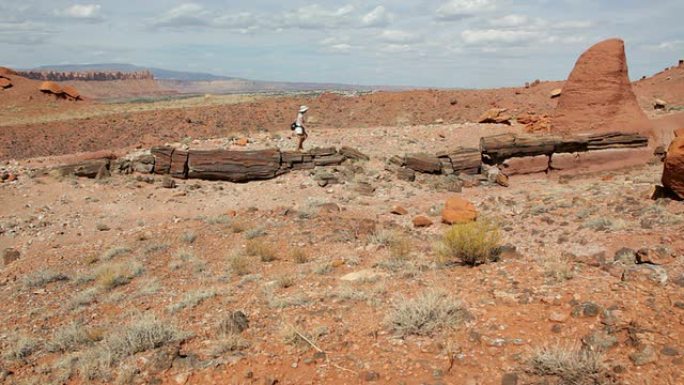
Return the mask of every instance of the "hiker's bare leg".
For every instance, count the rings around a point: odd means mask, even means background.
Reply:
[[[306,139],[307,139],[308,135],[305,133],[303,134],[298,136],[298,144],[297,151],[303,151],[303,144]]]

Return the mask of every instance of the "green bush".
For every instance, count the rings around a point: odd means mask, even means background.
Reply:
[[[501,235],[498,227],[494,222],[487,220],[479,220],[479,221],[462,224],[453,225],[443,236],[438,248],[438,263],[445,264],[458,260],[465,264],[473,266],[483,264],[495,260],[497,251],[500,245]]]

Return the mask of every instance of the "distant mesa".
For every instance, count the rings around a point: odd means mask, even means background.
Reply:
[[[630,131],[653,137],[652,125],[638,103],[628,76],[628,70],[623,41],[619,39],[609,39],[595,45],[581,55],[563,88],[552,121],[552,131],[559,133]]]

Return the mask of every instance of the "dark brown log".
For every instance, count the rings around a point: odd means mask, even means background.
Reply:
[[[425,154],[408,154],[405,159],[406,167],[415,171],[423,173],[439,174],[441,171],[441,164],[440,160],[436,156]]]
[[[617,148],[633,148],[648,147],[648,137],[636,134],[626,133],[612,132],[610,133],[590,135],[587,137],[588,141],[588,150],[597,150]]]
[[[371,159],[368,155],[364,154],[357,150],[352,148],[348,147],[345,146],[340,149],[339,153],[345,157],[352,160],[360,160],[367,161]]]
[[[274,178],[280,169],[281,161],[281,155],[278,149],[266,149],[268,150],[248,151],[234,151],[220,150],[198,151],[190,151],[188,159],[188,178],[194,178],[212,180],[222,180],[234,182],[245,182],[255,180],[262,180]]]
[[[170,172],[171,166],[172,155],[175,149],[171,147],[162,146],[158,147],[153,147],[151,150],[152,155],[154,156],[155,161],[154,174],[167,174]]]
[[[303,155],[301,152],[283,151],[281,154],[282,163],[286,164],[301,163],[303,162]]]
[[[504,134],[493,136],[480,138],[480,148],[482,152],[483,158],[492,163],[500,163],[506,159],[513,157],[518,157],[542,155],[551,155],[554,151],[556,146],[562,139],[556,136],[540,136]]]
[[[173,151],[171,158],[170,173],[171,177],[177,178],[186,179],[188,175],[188,151],[180,150],[177,149]]]
[[[567,137],[562,137],[555,147],[554,152],[557,153],[572,153],[583,152],[588,151],[588,138],[584,137],[576,136],[569,136]]]

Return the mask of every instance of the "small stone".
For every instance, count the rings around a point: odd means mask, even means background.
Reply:
[[[107,225],[102,223],[98,223],[97,225],[96,223],[96,229],[99,231],[109,231],[110,229],[111,228]]]
[[[549,320],[553,322],[562,323],[566,322],[568,318],[568,315],[564,313],[553,311],[549,316]]]
[[[379,380],[380,378],[380,374],[376,372],[372,371],[366,371],[361,373],[361,377],[364,381],[369,382],[374,382]]]
[[[663,355],[672,357],[679,356],[680,354],[679,350],[673,347],[669,346],[666,346],[661,349],[660,353]]]
[[[349,282],[372,281],[380,277],[385,276],[385,274],[374,271],[370,269],[365,269],[367,270],[363,270],[347,274],[341,277],[340,280]]]
[[[397,205],[392,208],[390,212],[393,214],[397,215],[401,215],[401,216],[409,214],[408,213],[408,212],[404,207]]]
[[[636,255],[636,251],[632,249],[623,247],[615,253],[614,258],[614,262],[621,262],[627,264],[635,264],[637,261]]]
[[[500,173],[496,175],[495,180],[496,183],[504,187],[508,187],[510,186],[509,177],[502,173]]]
[[[559,324],[554,324],[551,329],[552,332],[557,334],[561,332],[562,332],[562,326]]]
[[[640,351],[630,354],[629,357],[636,366],[642,366],[656,361],[656,355],[654,350],[652,346],[647,345],[640,350]]]
[[[412,220],[414,227],[419,228],[423,228],[431,226],[433,223],[428,217],[421,215],[416,217]]]
[[[20,258],[20,252],[17,250],[12,248],[8,248],[2,251],[2,257],[3,265],[6,266],[16,261]]]
[[[601,307],[592,302],[588,302],[578,305],[573,308],[572,315],[574,317],[583,317],[587,318],[594,317],[598,316],[601,311]]]
[[[674,261],[671,253],[666,248],[662,247],[656,248],[642,248],[636,252],[636,257],[637,263],[642,264],[666,265]]]
[[[501,385],[517,385],[518,383],[518,377],[517,373],[505,373],[502,377]]]
[[[176,187],[176,183],[174,179],[168,175],[165,175],[162,179],[162,187],[164,188],[171,189]]]
[[[279,380],[275,378],[271,377],[268,377],[264,379],[264,385],[275,385],[279,383]]]

